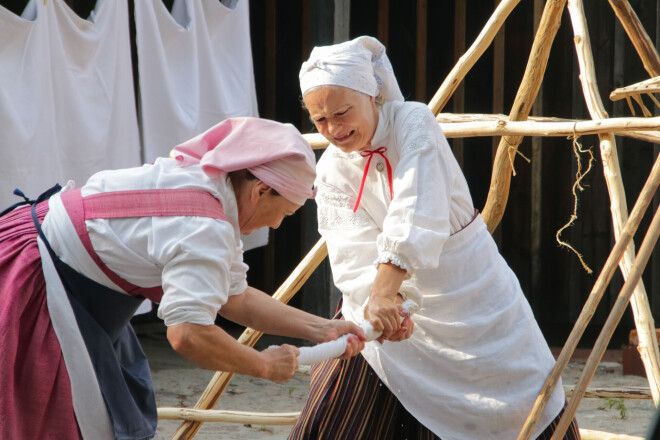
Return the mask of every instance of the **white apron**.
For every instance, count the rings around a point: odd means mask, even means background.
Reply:
[[[367,175],[359,208],[353,212],[367,159],[358,153],[345,154],[331,145],[318,163],[318,202],[319,229],[326,240],[335,283],[343,295],[343,314],[348,319],[359,322],[379,263],[390,261],[406,269],[412,276],[402,284],[400,293],[422,305],[413,318],[415,328],[411,339],[402,342],[368,343],[362,354],[381,379],[414,417],[444,440],[516,438],[554,362],[553,358],[515,276],[503,258],[480,216],[470,223],[474,211],[466,182],[432,113],[422,103],[386,103],[381,110],[372,148],[387,147],[386,155],[393,170],[393,197],[391,201],[384,157],[374,156]],[[559,382],[532,436],[538,436],[558,414],[564,403],[563,388]]]

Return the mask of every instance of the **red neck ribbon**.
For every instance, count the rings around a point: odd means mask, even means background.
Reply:
[[[384,153],[387,151],[387,147],[381,147],[374,150],[361,151],[363,152],[359,153],[364,157],[368,157],[367,163],[366,163],[360,188],[356,203],[354,208],[354,212],[356,212],[359,206],[363,191],[370,164],[374,154],[379,154],[384,158],[387,168],[390,193],[390,197],[392,200],[393,196],[392,171],[391,166],[387,158]]]

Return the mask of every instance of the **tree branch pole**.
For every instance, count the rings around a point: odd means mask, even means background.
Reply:
[[[171,407],[162,407],[158,409],[158,420],[181,420],[201,422],[217,422],[247,424],[254,424],[274,426],[283,426],[294,425],[300,416],[301,412],[271,413],[251,412],[227,410],[207,410]]]
[[[567,0],[547,0],[532,47],[524,75],[513,104],[509,119],[515,121],[525,120],[528,116],[541,84],[547,64],[551,47],[561,22],[561,16]],[[491,232],[497,227],[503,215],[507,202],[514,158],[522,137],[505,136],[500,141],[493,166],[493,171],[487,201],[482,214]]]
[[[475,41],[464,55],[459,59],[427,106],[437,115],[443,109],[465,76],[478,60],[490,45],[508,16],[521,0],[502,0],[480,33]]]
[[[627,135],[644,131],[652,132],[660,137],[660,117],[644,118],[617,118],[571,121],[542,121],[529,119],[524,121],[509,121],[505,115],[499,118],[495,115],[480,115],[483,119],[467,120],[468,115],[439,114],[437,118],[446,138],[458,138],[492,136],[544,136],[567,137],[575,135],[591,135],[605,133],[611,133],[619,135]],[[314,149],[326,149],[329,142],[319,133],[311,133],[303,135]]]
[[[286,304],[301,287],[327,255],[327,248],[324,239],[320,239],[275,293],[272,297]],[[234,373],[222,372],[216,372],[202,395],[193,409],[208,409],[213,408],[226,388]],[[201,426],[202,421],[184,421],[177,429],[172,437],[173,440],[189,440],[193,438]],[[263,333],[248,327],[237,341],[249,347],[253,347]]]
[[[609,2],[640,57],[645,68],[651,77],[660,76],[660,58],[653,42],[646,32],[638,17],[627,0],[609,0]]]
[[[643,272],[660,235],[660,207],[656,212],[643,241],[634,264],[626,281],[599,335],[594,348],[585,365],[583,372],[574,389],[573,395],[563,413],[551,440],[561,440],[570,425],[588,385],[593,376],[615,330],[629,303],[635,289],[636,284],[640,281]]]
[[[447,138],[459,138],[485,136],[519,136],[566,137],[610,133],[620,135],[626,135],[630,132],[649,131],[659,134],[658,129],[660,125],[660,117],[652,118],[617,118],[586,121],[564,122],[540,122],[528,120],[524,121],[510,121],[506,120],[490,121],[439,123]]]
[[[660,400],[660,355],[653,317],[644,284],[640,281],[635,289],[631,304],[639,337],[638,349],[644,364],[654,402],[656,406]],[[598,90],[596,76],[586,19],[583,10],[582,0],[569,0],[568,7],[574,31],[577,56],[580,68],[580,77],[582,84],[583,92],[590,115],[594,119],[603,119],[608,118]],[[617,238],[628,216],[625,191],[622,180],[614,135],[611,133],[599,134],[602,160],[608,190],[610,195],[614,234]],[[620,264],[621,270],[626,280],[635,260],[635,243],[631,241]]]
[[[551,371],[543,385],[536,401],[519,435],[517,440],[528,440],[557,384],[589,322],[593,316],[600,301],[627,247],[638,228],[640,223],[660,184],[660,155],[656,160],[648,179],[643,187],[628,219],[625,224],[592,289],[574,326]]]

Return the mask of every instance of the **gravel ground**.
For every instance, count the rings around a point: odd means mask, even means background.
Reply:
[[[166,341],[162,324],[136,325],[136,329],[151,364],[158,407],[193,407],[199,397],[215,373],[197,367],[174,352]],[[245,376],[235,375],[215,409],[268,412],[285,412],[300,411],[307,397],[309,381],[309,372],[302,370],[297,373],[291,381],[285,384],[277,384]],[[610,400],[599,398],[584,398],[581,403],[577,415],[579,428],[633,436],[644,437],[655,410],[651,400],[643,399]],[[241,440],[272,439],[286,439],[290,426],[272,426],[209,422],[204,424],[195,437],[196,440],[224,439]],[[620,352],[615,351],[607,353],[589,387],[607,388],[630,387],[649,387],[645,377],[623,375]],[[570,363],[563,376],[564,385],[574,385],[582,371],[584,355],[577,355]],[[164,420],[159,423],[156,440],[169,440],[181,422]],[[263,347],[270,345],[273,341],[263,340],[258,344]]]

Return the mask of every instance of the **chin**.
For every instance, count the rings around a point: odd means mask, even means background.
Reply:
[[[358,152],[363,150],[367,147],[366,146],[358,147],[360,146],[350,145],[345,145],[339,146],[341,145],[336,145],[339,149],[345,153]]]

